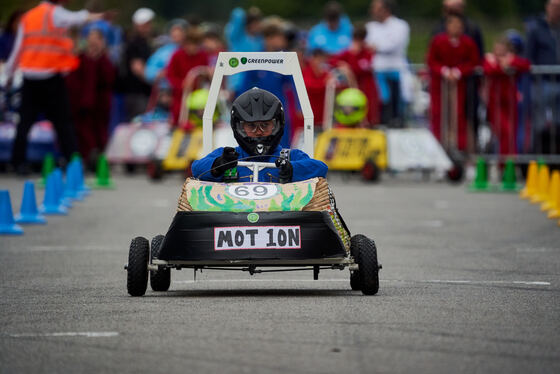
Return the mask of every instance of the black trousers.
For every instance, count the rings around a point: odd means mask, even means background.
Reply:
[[[64,79],[61,75],[56,75],[50,78],[41,80],[24,79],[22,89],[22,95],[20,111],[20,121],[18,125],[12,152],[12,162],[16,167],[26,161],[27,140],[28,134],[33,124],[38,120],[38,116],[42,114],[52,123],[56,132],[59,146],[64,157],[69,160],[73,152],[77,152],[77,142],[74,128],[72,124],[68,96]]]

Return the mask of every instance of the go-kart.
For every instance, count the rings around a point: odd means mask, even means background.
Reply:
[[[188,178],[183,185],[176,214],[166,234],[156,236],[150,241],[143,237],[132,238],[127,265],[127,291],[132,296],[143,296],[147,290],[148,278],[153,291],[167,291],[171,284],[171,269],[193,268],[195,272],[203,269],[247,271],[252,275],[259,273],[277,271],[312,270],[314,279],[318,279],[321,269],[350,269],[350,287],[367,295],[375,295],[379,290],[379,266],[375,242],[363,235],[352,236],[337,209],[334,196],[325,178],[317,178],[288,184],[266,183],[258,181],[259,170],[275,168],[275,164],[240,159],[237,166],[251,168],[254,181],[242,183],[217,183]],[[293,76],[305,120],[304,150],[313,158],[313,116],[302,78],[296,52],[264,53],[246,53],[222,52],[219,57],[203,119],[203,149],[206,154],[213,150],[212,120],[216,97],[223,76],[250,70],[269,70]]]

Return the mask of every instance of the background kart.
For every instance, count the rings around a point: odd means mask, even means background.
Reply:
[[[367,295],[377,294],[379,286],[379,266],[375,242],[362,235],[352,236],[338,212],[333,194],[325,180],[320,178],[288,184],[262,183],[258,181],[258,172],[263,169],[276,167],[274,163],[249,162],[240,160],[238,167],[251,167],[255,180],[248,183],[216,183],[187,179],[181,192],[178,210],[166,235],[157,235],[150,243],[146,238],[138,237],[132,239],[127,266],[127,289],[131,296],[142,296],[147,290],[148,274],[153,291],[167,291],[170,285],[171,269],[193,268],[195,272],[200,269],[237,269],[252,274],[269,271],[313,270],[314,279],[318,279],[320,269],[350,269],[350,287]],[[313,115],[305,89],[296,52],[275,53],[220,53],[204,115],[203,148],[207,155],[213,148],[213,131],[212,120],[218,92],[223,76],[250,70],[268,70],[293,76],[305,121],[304,150],[313,158]]]
[[[182,172],[186,177],[191,176],[190,168],[193,161],[203,156],[202,149],[202,129],[193,125],[189,120],[190,116],[190,108],[187,103],[189,96],[196,84],[201,88],[207,88],[211,78],[211,68],[204,66],[197,66],[190,71],[185,79],[185,88],[183,92],[181,111],[179,117],[179,126],[169,132],[159,145],[157,149],[147,163],[147,175],[152,180],[160,180],[166,173],[175,172]],[[220,91],[217,102],[218,110],[214,116],[215,123],[213,128],[214,138],[214,143],[219,146],[238,146],[231,132],[229,124],[229,112],[226,102],[227,93]]]
[[[428,129],[422,128],[387,128],[377,125],[375,129],[365,128],[333,128],[333,118],[336,92],[338,87],[346,87],[357,88],[356,80],[351,71],[344,69],[334,69],[332,77],[328,82],[326,87],[322,129],[316,137],[315,146],[316,158],[326,163],[331,171],[358,172],[365,181],[379,181],[382,172],[387,171],[394,173],[414,171],[421,171],[427,175],[434,172],[438,174],[446,174],[449,180],[455,182],[462,180],[463,172],[460,159],[456,159],[454,152],[447,152]],[[296,134],[294,145],[302,144],[301,134]]]

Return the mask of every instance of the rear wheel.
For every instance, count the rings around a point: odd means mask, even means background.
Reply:
[[[359,270],[356,277],[355,282],[364,295],[375,295],[379,289],[379,271],[380,267],[377,258],[377,251],[374,241],[363,235],[356,235],[351,238],[351,252],[356,255],[355,259],[359,266]]]
[[[379,168],[373,159],[368,159],[365,163],[361,171],[361,175],[363,179],[364,180],[370,182],[378,182],[380,178],[380,170]]]
[[[127,269],[127,287],[128,293],[132,296],[142,296],[146,293],[148,278],[148,269],[147,269],[149,258],[149,243],[147,239],[142,237],[137,237],[132,240],[129,251],[129,255]]]
[[[171,280],[171,270],[168,268],[162,268],[155,271],[153,270],[150,271],[150,284],[153,291],[158,291],[163,292],[168,290],[170,286]],[[158,235],[152,239],[151,246],[151,259],[159,258],[162,242],[163,244],[164,236],[162,235]]]

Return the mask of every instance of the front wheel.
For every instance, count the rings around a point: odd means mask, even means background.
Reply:
[[[129,255],[127,269],[127,287],[128,293],[132,296],[142,296],[146,293],[148,279],[148,275],[149,247],[149,243],[147,239],[142,237],[137,237],[132,240],[129,251]]]
[[[170,286],[171,280],[171,269],[167,268],[163,268],[156,270],[150,270],[150,284],[153,291],[163,292],[168,290]],[[151,259],[159,258],[162,242],[163,244],[164,236],[162,235],[158,235],[152,239],[151,246]]]
[[[364,295],[376,295],[379,289],[379,270],[380,268],[377,257],[377,250],[374,241],[363,235],[356,235],[351,238],[351,252],[356,254],[357,258],[355,258],[359,267],[357,279],[355,281]]]

